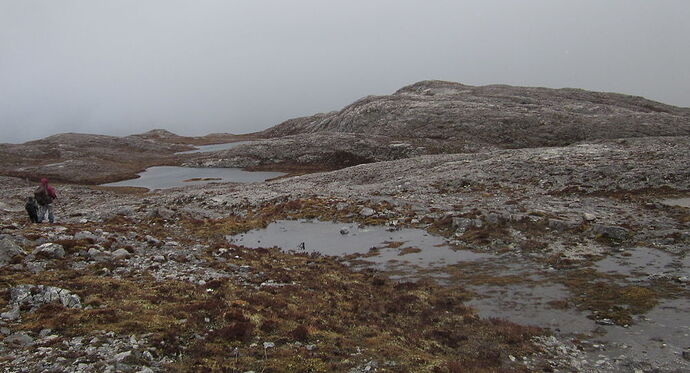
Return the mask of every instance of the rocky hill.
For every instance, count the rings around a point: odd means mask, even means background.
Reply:
[[[635,97],[568,89],[558,90],[501,86],[473,87],[448,82],[420,82],[388,96],[365,98],[338,112],[291,120],[261,133],[247,136],[216,134],[192,139],[162,130],[124,137],[65,134],[19,145],[0,144],[0,202],[0,367],[2,371],[209,372],[503,372],[677,372],[690,370],[687,319],[690,297],[690,140],[689,111]],[[130,176],[141,168],[161,164],[209,167],[283,168],[312,173],[253,183],[214,183],[153,191],[80,185]],[[76,183],[57,185],[56,224],[30,224],[23,204],[37,184],[16,177],[46,176]],[[333,223],[318,241],[300,227],[302,246],[271,247],[264,239],[255,244],[238,244],[237,236],[287,221],[301,225]],[[362,238],[348,228],[380,231],[385,245],[356,244],[364,251],[330,257],[324,249],[332,242]],[[441,238],[445,245],[418,244],[409,248],[391,235],[412,230],[419,236]],[[180,155],[189,145],[251,140],[226,150]],[[411,257],[418,254],[430,256],[427,264]]]
[[[156,129],[145,133],[121,137],[90,134],[68,133],[55,135],[39,140],[18,144],[0,144],[0,174],[27,178],[36,180],[41,177],[47,177],[53,180],[77,183],[96,184],[131,178],[148,167],[160,165],[175,165],[181,163],[175,153],[192,149],[192,145],[202,145],[243,140],[252,137],[227,134],[212,134],[200,137],[190,137],[180,136],[165,130]]]
[[[588,140],[633,137],[690,135],[690,109],[674,107],[645,99],[621,94],[592,92],[578,89],[557,89],[518,87],[503,85],[473,86],[441,81],[422,81],[403,88],[391,95],[365,97],[339,111],[289,120],[263,132],[264,136],[271,137],[320,132],[356,133],[366,135],[388,136],[399,139],[435,139],[442,143],[452,144],[457,148],[475,148],[480,145],[487,147],[516,148],[546,146],[560,146]]]

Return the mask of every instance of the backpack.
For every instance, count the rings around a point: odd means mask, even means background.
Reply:
[[[52,201],[45,188],[41,187],[39,187],[34,193],[34,197],[37,203],[44,206],[50,204]]]
[[[38,223],[38,206],[34,197],[28,197],[25,206],[25,208],[29,216],[30,221],[34,223]]]

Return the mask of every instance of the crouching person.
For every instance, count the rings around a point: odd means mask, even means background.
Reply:
[[[25,204],[25,209],[27,212],[29,216],[30,221],[33,223],[38,223],[38,215],[39,207],[34,197],[28,197]]]
[[[53,206],[53,200],[57,199],[56,191],[52,186],[48,185],[48,181],[46,178],[42,178],[39,186],[34,193],[34,197],[39,206],[38,217],[37,222],[40,223],[44,220],[46,213],[48,214],[48,219],[50,223],[54,223]]]

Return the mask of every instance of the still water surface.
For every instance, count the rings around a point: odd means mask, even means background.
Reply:
[[[276,172],[251,172],[236,168],[199,168],[168,166],[162,166],[158,167],[152,167],[139,174],[139,178],[104,184],[106,186],[144,187],[152,190],[157,189],[165,189],[184,186],[205,184],[212,182],[237,182],[242,183],[261,182],[273,178],[285,175],[284,173]]]
[[[207,152],[211,152],[231,149],[240,145],[250,143],[253,141],[240,141],[238,142],[226,143],[209,145],[201,146],[196,146],[198,149],[187,151],[175,153],[178,154],[187,154]]]

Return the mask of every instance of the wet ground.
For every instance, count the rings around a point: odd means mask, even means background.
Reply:
[[[104,186],[142,187],[150,189],[165,189],[184,186],[204,184],[214,182],[237,182],[242,183],[259,182],[285,175],[284,173],[276,172],[251,172],[236,168],[197,168],[170,166],[162,166],[158,167],[152,167],[143,172],[138,174],[139,178],[104,184]]]
[[[477,253],[467,250],[455,250],[441,237],[432,235],[421,229],[403,229],[391,230],[381,226],[359,226],[355,224],[345,224],[303,220],[297,221],[282,220],[270,224],[267,228],[229,237],[229,242],[248,247],[278,247],[284,250],[315,252],[325,255],[338,256],[354,255],[359,259],[368,262],[381,269],[394,269],[440,267],[466,261],[475,261],[493,257],[493,255]]]
[[[600,324],[591,319],[589,312],[557,306],[569,298],[569,290],[564,286],[549,280],[554,272],[542,265],[509,254],[497,255],[454,249],[441,237],[432,235],[421,229],[390,230],[385,227],[361,227],[356,225],[313,221],[276,221],[266,228],[227,238],[230,242],[248,247],[278,247],[287,251],[291,250],[313,252],[329,255],[358,257],[350,262],[356,266],[368,266],[392,272],[391,278],[407,278],[416,276],[422,272],[450,285],[459,279],[450,275],[449,267],[463,272],[463,265],[467,265],[465,272],[480,276],[513,276],[524,280],[507,284],[473,284],[471,280],[460,285],[477,294],[468,304],[476,309],[480,316],[504,318],[517,323],[549,328],[557,335],[582,341],[589,360],[615,362],[622,354],[634,356],[633,361],[651,362],[655,367],[690,369],[690,361],[682,359],[682,351],[690,347],[690,298],[665,299],[648,313],[636,317],[634,324],[627,327]],[[625,281],[634,282],[649,281],[650,276],[665,274],[674,278],[686,277],[690,268],[690,258],[676,256],[657,249],[639,247],[616,252],[592,264],[592,268],[601,273],[620,275]]]

